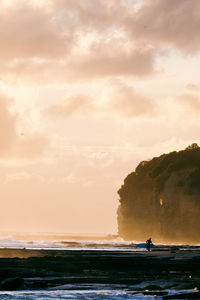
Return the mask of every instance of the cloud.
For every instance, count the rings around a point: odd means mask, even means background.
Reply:
[[[93,104],[92,100],[89,96],[78,94],[77,95],[73,95],[69,96],[61,102],[57,104],[53,105],[46,110],[46,113],[51,115],[58,116],[68,117],[74,114],[79,114],[83,115],[94,112],[96,109],[95,105]]]
[[[55,16],[43,7],[38,7],[31,5],[31,1],[17,0],[8,5],[8,6],[0,4],[0,33],[1,31],[0,39],[1,47],[0,60],[7,60],[23,58],[49,58],[54,59],[57,57],[64,56],[71,47],[73,39],[73,33],[71,34],[66,28],[65,32],[56,21]]]
[[[198,85],[191,83],[190,83],[186,85],[186,91],[193,92],[199,92],[200,89],[199,89]]]
[[[137,1],[115,0],[103,0],[93,1],[87,0],[83,2],[77,1],[71,1],[59,0],[54,2],[54,9],[64,9],[73,12],[76,17],[76,25],[79,29],[83,27],[83,31],[90,30],[96,31],[97,33],[110,34],[110,37],[116,31],[123,33],[127,40],[130,40],[129,34],[131,33],[131,42],[138,48],[149,44],[155,46],[171,46],[183,52],[188,53],[196,52],[200,50],[200,38],[198,33],[198,29],[200,25],[200,5],[199,0],[153,0]]]
[[[74,77],[82,79],[94,78],[98,77],[102,78],[108,76],[126,76],[143,77],[151,75],[156,72],[155,67],[155,49],[127,49],[125,45],[122,46],[122,42],[120,41],[112,40],[107,43],[98,43],[90,48],[90,52],[86,55],[82,55],[73,60],[67,65],[67,69]]]
[[[147,122],[150,118],[155,117],[161,122],[166,121],[170,118],[173,126],[176,126],[174,122],[183,118],[187,118],[191,119],[191,114],[195,115],[200,113],[200,88],[194,84],[188,84],[185,88],[182,93],[176,96],[166,97],[162,99],[156,98],[152,99],[141,92],[136,91],[133,86],[129,85],[125,82],[120,80],[109,80],[98,96],[94,94],[92,97],[86,94],[73,94],[68,96],[63,100],[49,107],[45,110],[45,114],[50,117],[55,116],[59,118],[68,118],[71,116],[83,117],[81,116],[97,116],[101,118],[108,117],[109,119],[116,116],[126,119],[130,119],[145,118]]]
[[[127,5],[127,1],[115,0],[97,0],[93,1],[89,0],[82,1],[76,0],[67,0],[69,1],[61,0],[56,1],[52,0],[48,2],[50,2],[53,10],[56,11],[64,10],[65,11],[70,12],[70,16],[73,21],[78,28],[83,28],[83,32],[87,29],[94,31],[106,33],[111,27],[112,30],[117,27],[121,27],[122,22],[127,13],[134,9],[135,4]],[[67,15],[69,17],[68,13]]]
[[[89,48],[87,53],[71,54],[71,56],[60,61],[52,60],[22,59],[8,63],[9,62],[4,62],[0,63],[1,68],[0,73],[2,80],[7,77],[18,80],[20,79],[28,81],[32,81],[43,84],[52,82],[63,83],[94,80],[98,79],[102,79],[114,76],[125,76],[139,78],[144,78],[151,75],[156,74],[158,70],[155,66],[156,54],[156,50],[152,48],[136,49],[128,47],[122,46],[120,40],[116,41],[112,41],[106,42],[99,42],[95,43]]]
[[[17,0],[11,1],[9,5],[5,5],[5,1],[0,2],[0,28],[1,32],[0,39],[1,46],[0,61],[0,75],[3,81],[8,80],[19,80],[45,84],[55,82],[61,84],[71,82],[95,80],[110,77],[135,77],[139,79],[155,75],[159,69],[157,58],[161,55],[163,48],[173,47],[185,53],[192,53],[200,51],[200,38],[198,32],[200,21],[200,5],[199,0],[146,0],[139,7],[137,1],[114,0],[80,1],[76,0],[72,1],[59,0],[34,1]]]
[[[185,53],[192,53],[200,51],[200,37],[198,33],[198,29],[200,26],[200,2],[197,0],[159,0],[147,0],[136,13],[129,15],[125,21],[127,31],[131,34],[132,38],[139,42],[148,43],[161,46],[171,46]]]
[[[184,93],[175,98],[175,101],[179,106],[184,114],[184,115],[188,115],[190,118],[190,114],[192,113],[195,114],[199,114],[200,110],[200,90],[197,85],[196,85],[191,84],[187,85],[185,90]]]
[[[121,81],[117,81],[117,83],[110,83],[104,93],[108,95],[103,97],[100,94],[98,99],[97,97],[92,98],[87,95],[75,94],[67,97],[60,102],[47,108],[44,112],[50,116],[67,117],[74,115],[82,116],[89,115],[99,115],[103,116],[107,115],[110,116],[114,114],[118,115],[124,118],[134,118],[144,116],[151,116],[154,112],[154,106],[151,100],[147,99],[146,97],[141,94],[137,93],[132,87],[128,86]]]
[[[27,134],[19,131],[18,120],[19,122],[17,113],[11,113],[11,109],[10,109],[14,102],[15,101],[1,94],[0,97],[0,159],[26,159],[33,158],[37,157],[41,155],[45,149],[47,145],[47,139],[37,132],[31,134]]]
[[[147,116],[152,114],[154,110],[154,106],[151,101],[144,96],[135,92],[135,90],[131,87],[121,84],[119,86],[112,91],[110,97],[109,102],[108,104],[111,110],[123,117],[128,118],[133,118],[141,116]]]
[[[123,19],[128,11],[128,6],[121,1],[86,1],[82,2],[78,1],[52,1],[42,2],[44,5],[33,5],[34,1],[17,0],[12,2],[8,6],[0,4],[0,29],[2,33],[0,37],[1,48],[0,59],[0,67],[2,80],[8,79],[17,80],[21,79],[36,82],[47,83],[52,82],[66,82],[78,80],[90,80],[94,78],[102,78],[108,76],[129,76],[144,77],[155,73],[156,69],[155,65],[156,49],[143,45],[138,47],[132,42],[123,29]]]

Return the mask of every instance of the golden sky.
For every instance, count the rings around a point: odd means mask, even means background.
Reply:
[[[117,233],[116,217],[117,199],[117,191],[125,178],[141,161],[162,153],[183,148],[194,142],[200,142],[200,70],[200,0],[27,0],[0,0],[0,188],[1,192],[0,231],[45,232]]]

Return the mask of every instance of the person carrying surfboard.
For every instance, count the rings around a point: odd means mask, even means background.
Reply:
[[[152,242],[151,238],[149,238],[146,242],[147,251],[150,251],[150,249]]]

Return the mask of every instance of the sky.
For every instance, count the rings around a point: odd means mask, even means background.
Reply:
[[[175,150],[183,149],[193,143],[200,143],[200,34],[200,0],[36,0],[0,0],[0,192],[0,231],[31,232],[88,233],[117,233],[116,211],[118,204],[117,191],[123,183],[124,178],[142,161]]]

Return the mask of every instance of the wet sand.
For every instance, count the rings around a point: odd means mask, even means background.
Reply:
[[[160,294],[167,289],[174,289],[178,290],[200,288],[200,251],[178,251],[174,252],[166,251],[138,252],[118,251],[64,250],[39,250],[17,249],[0,249],[0,280],[2,283],[5,279],[15,277],[24,279],[23,289],[56,289],[68,287],[74,284],[109,284],[122,285],[132,290],[148,292],[155,289]]]

